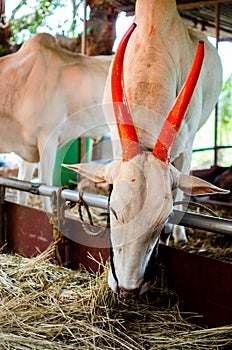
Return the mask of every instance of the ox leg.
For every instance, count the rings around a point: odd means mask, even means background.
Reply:
[[[40,163],[39,176],[40,182],[49,186],[53,185],[52,184],[51,181],[53,174],[53,167],[51,163],[51,168],[45,166],[45,164],[41,165]],[[43,209],[47,212],[52,212],[51,198],[46,196],[44,196],[42,197]]]
[[[183,153],[174,161],[174,166],[183,173],[185,174],[189,174],[191,165],[191,159],[189,159],[189,155],[193,151],[189,150],[191,151]],[[188,239],[187,241],[186,231],[184,226],[177,225],[173,225],[172,229],[172,233],[174,240],[175,243],[179,243],[182,242],[187,243]],[[184,195],[184,193],[180,190],[178,188],[174,196],[174,202],[178,202],[183,201]],[[180,210],[183,211],[183,205],[178,205],[174,207],[176,210]]]
[[[33,176],[36,165],[36,163],[30,163],[22,159],[20,164],[19,166],[18,179],[26,181],[31,181],[31,180]],[[23,191],[18,191],[18,203],[22,204],[26,204],[26,202],[29,194]]]
[[[40,182],[49,186],[52,186],[53,172],[54,167],[55,163],[57,147],[58,143],[57,138],[53,136],[53,137],[48,138],[50,139],[45,141],[47,142],[41,142],[42,145],[46,144],[46,147],[44,147],[42,152],[40,152],[41,156],[41,158],[39,170],[39,180]],[[48,212],[52,212],[51,198],[44,195],[42,199],[44,210]]]
[[[174,240],[175,243],[179,243],[182,242],[187,243],[188,241],[185,228],[184,226],[176,225],[172,225],[172,233]],[[174,201],[176,202],[183,201],[183,192],[178,189],[176,193]],[[174,207],[177,210],[183,211],[183,207],[182,205],[178,205]]]

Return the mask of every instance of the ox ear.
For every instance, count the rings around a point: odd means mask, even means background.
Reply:
[[[105,171],[106,165],[94,163],[81,163],[79,164],[62,164],[62,166],[71,170],[75,171],[80,174],[86,177],[92,181],[97,182],[102,182],[106,181],[105,178]]]
[[[178,187],[187,194],[198,195],[207,195],[219,193],[222,194],[226,194],[230,192],[230,191],[220,188],[206,181],[199,178],[193,176],[189,176],[182,174],[180,174],[179,181],[179,185]]]
[[[220,193],[221,194],[226,194],[230,192],[230,191],[220,188],[206,181],[196,177],[192,176],[185,175],[178,171],[175,167],[171,166],[171,171],[173,183],[173,190],[177,188],[179,188],[184,192],[187,194],[192,195],[207,195]]]
[[[88,163],[72,164],[62,164],[62,166],[75,171],[91,180],[95,182],[103,182],[105,181],[111,184],[112,184],[119,171],[120,166],[121,162],[117,160],[114,161],[108,164],[101,164],[92,162]]]

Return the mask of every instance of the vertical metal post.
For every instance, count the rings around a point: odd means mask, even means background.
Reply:
[[[84,16],[84,27],[82,35],[81,49],[81,53],[84,54],[86,54],[87,40],[87,19],[86,21],[87,13],[87,4],[86,0],[83,0]]]
[[[4,26],[6,24],[6,20],[5,7],[5,0],[0,0],[0,20]]]
[[[215,107],[215,119],[214,142],[214,165],[217,165],[218,163],[218,102]],[[219,32],[220,10],[220,6],[221,5],[217,4],[215,6],[215,26],[216,34],[215,32],[216,38],[216,48],[218,51],[219,36]]]
[[[1,19],[3,11],[3,0],[0,0],[0,19]]]
[[[87,0],[83,0],[84,16],[84,27],[82,35],[81,48],[81,52],[82,54],[86,54],[87,48],[87,19],[86,21],[87,13]],[[79,161],[84,160],[85,152],[85,146],[86,142],[85,138],[81,137],[80,139],[79,146],[79,158],[81,160]]]

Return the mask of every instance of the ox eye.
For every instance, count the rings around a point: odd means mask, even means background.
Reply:
[[[111,206],[110,209],[116,220],[118,221],[118,217],[116,212]]]

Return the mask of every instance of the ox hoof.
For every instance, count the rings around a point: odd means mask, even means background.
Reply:
[[[186,234],[185,228],[181,226],[174,225],[173,230],[173,234],[174,242],[177,243],[187,243],[188,241]]]

